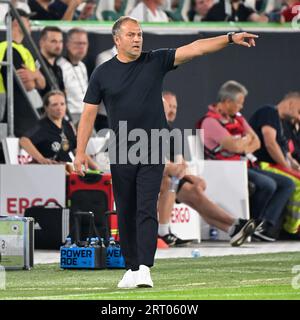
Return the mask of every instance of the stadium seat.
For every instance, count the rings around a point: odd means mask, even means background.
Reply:
[[[2,143],[5,161],[6,164],[18,165],[19,164],[24,164],[28,163],[32,161],[32,157],[23,149],[20,147],[19,142],[19,138],[8,137],[3,139],[2,138]]]

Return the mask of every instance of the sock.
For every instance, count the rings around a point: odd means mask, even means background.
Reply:
[[[169,223],[165,224],[159,224],[158,230],[158,234],[161,238],[162,237],[168,234],[169,232]]]
[[[230,236],[234,233],[235,229],[235,226],[239,224],[239,219],[235,219],[232,225],[229,227],[228,232],[229,236]]]

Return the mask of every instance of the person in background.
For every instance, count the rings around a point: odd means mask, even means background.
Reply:
[[[169,223],[175,201],[184,203],[188,205],[199,213],[207,223],[229,234],[230,238],[230,244],[233,246],[241,246],[244,242],[254,231],[256,226],[254,220],[237,219],[210,200],[205,194],[206,184],[202,178],[194,175],[189,174],[186,162],[176,163],[174,157],[179,155],[174,153],[174,146],[171,146],[171,151],[170,158],[165,167],[161,185],[158,203],[159,222],[158,235],[164,242],[170,246],[183,245],[190,241],[181,239],[171,232]],[[163,93],[163,99],[164,109],[170,130],[172,130],[172,124],[176,118],[177,110],[177,99],[174,93],[167,91]],[[171,180],[174,177],[180,179],[177,190],[170,192]]]
[[[209,106],[209,111],[198,123],[198,129],[204,129],[204,133],[203,137],[205,154],[210,158],[217,160],[234,160],[239,161],[248,160],[248,178],[255,186],[255,192],[250,198],[250,207],[251,217],[259,220],[260,222],[253,235],[254,239],[271,242],[275,241],[281,228],[282,219],[285,207],[294,190],[295,186],[292,180],[287,177],[260,169],[252,152],[260,152],[261,143],[257,134],[240,112],[243,107],[244,102],[248,92],[244,86],[235,81],[227,81],[220,88],[218,95],[217,103]]]
[[[28,15],[33,16],[36,14],[32,13],[32,15],[30,15],[31,13],[30,7],[28,6],[27,2],[20,0],[11,0],[11,3],[15,8],[20,9],[26,12]],[[5,23],[5,18],[9,8],[8,4],[0,3],[0,23]]]
[[[168,22],[169,20],[167,14],[159,7],[164,4],[164,0],[143,0],[135,6],[129,14],[129,16],[136,19],[141,22]]]
[[[202,21],[206,16],[208,12],[212,7],[214,4],[214,0],[195,0],[194,2],[193,9],[190,11],[189,18],[191,21],[198,22]]]
[[[290,92],[276,105],[266,105],[257,110],[250,119],[250,123],[262,142],[262,147],[254,153],[258,160],[261,168],[266,172],[271,173],[275,172],[281,176],[287,178],[292,179],[296,186],[295,190],[290,197],[283,227],[283,233],[291,239],[300,240],[300,167],[299,163],[292,155],[288,146],[288,140],[284,133],[282,122],[284,120],[296,122],[300,122],[300,92]]]
[[[237,22],[238,21],[243,22],[241,21],[262,22],[268,22],[268,17],[263,14],[258,14],[254,9],[244,5],[243,1],[239,0],[231,0],[229,3],[225,0],[221,0],[214,4],[208,12],[206,16],[202,21],[233,21]]]
[[[63,49],[63,34],[62,30],[55,26],[46,26],[41,32],[39,43],[40,49],[41,54],[52,77],[58,89],[64,92],[65,88],[63,78],[63,74],[61,68],[57,63],[58,58],[61,56]],[[48,92],[53,89],[54,89],[47,80],[45,89],[39,90],[42,97]],[[41,69],[42,74],[44,72],[41,68],[39,61],[36,61],[37,68]]]
[[[83,0],[28,0],[28,4],[31,10],[31,11],[35,13],[35,20],[62,20],[69,21],[73,20],[76,10],[81,3],[83,3]]]
[[[66,42],[66,56],[61,58],[57,61],[57,65],[62,69],[63,77],[63,81],[65,89],[68,109],[71,115],[73,123],[76,125],[83,110],[83,100],[88,84],[88,75],[86,65],[82,61],[86,55],[89,47],[88,34],[84,29],[78,28],[74,28],[67,31]]]
[[[66,111],[66,102],[64,93],[58,90],[54,90],[47,93],[44,98],[45,117],[39,120],[35,126],[21,137],[19,142],[21,147],[33,158],[33,162],[41,164],[54,164],[72,162],[73,155],[76,150],[76,135],[74,127],[69,122],[64,119]],[[90,169],[98,169],[98,165],[88,156],[88,161]]]
[[[16,73],[24,88],[28,94],[36,89],[44,90],[46,84],[45,79],[41,72],[36,67],[33,56],[27,47],[22,44],[25,36],[16,18],[13,15],[12,20],[13,57],[14,68],[16,69]],[[14,134],[18,137],[24,133],[30,126],[32,120],[30,117],[29,106],[17,81],[14,78]],[[1,66],[0,81],[0,94],[5,94],[7,89],[7,66]],[[16,9],[24,26],[28,33],[31,33],[30,20],[30,14],[21,9]],[[0,42],[0,61],[7,61],[7,41]],[[2,112],[1,118],[6,118],[6,107]]]
[[[299,21],[300,19],[298,18],[300,14],[300,1],[298,0],[287,0],[284,2],[288,5],[281,11],[282,22],[289,22],[293,21],[294,17],[298,19],[295,21]]]

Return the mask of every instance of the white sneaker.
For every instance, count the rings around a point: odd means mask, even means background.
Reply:
[[[151,278],[150,269],[150,268],[144,265],[140,265],[137,273],[137,277],[136,286],[139,287],[153,287],[153,282]]]
[[[132,288],[136,288],[137,287],[136,282],[137,284],[137,275],[138,271],[133,271],[130,269],[128,270],[127,270],[123,277],[119,282],[117,286],[119,288],[128,289]]]

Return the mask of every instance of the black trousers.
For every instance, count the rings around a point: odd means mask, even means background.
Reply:
[[[121,250],[125,259],[126,269],[138,270],[139,265],[153,266],[157,243],[158,224],[157,213],[157,203],[164,167],[162,164],[156,165],[145,165],[118,164],[111,165],[111,169],[114,194],[118,216],[118,220],[120,239]]]

